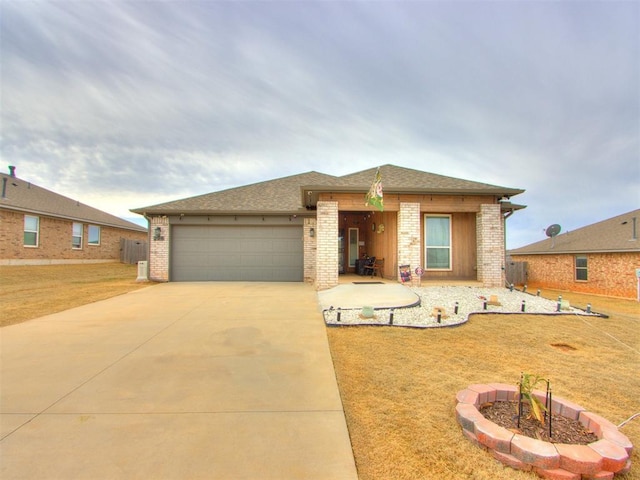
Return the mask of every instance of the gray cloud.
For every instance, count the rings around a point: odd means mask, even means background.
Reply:
[[[516,247],[538,239],[547,224],[564,222],[573,229],[638,207],[640,135],[640,6],[634,2],[183,2],[4,2],[2,7],[2,154],[7,164],[16,164],[21,177],[121,216],[128,216],[127,209],[310,170],[340,175],[388,162],[436,173],[526,189],[517,201],[529,206],[509,219],[508,247]]]

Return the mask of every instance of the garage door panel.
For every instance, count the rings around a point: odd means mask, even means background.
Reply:
[[[302,230],[301,226],[174,226],[172,231],[171,260],[171,280],[176,281],[303,281],[303,251]]]

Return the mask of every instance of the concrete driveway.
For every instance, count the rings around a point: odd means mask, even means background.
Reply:
[[[357,479],[357,475],[323,322],[313,287],[300,283],[171,283],[153,286],[121,296],[1,329],[0,414],[0,479]]]

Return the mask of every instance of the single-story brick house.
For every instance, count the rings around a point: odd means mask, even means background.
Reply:
[[[526,262],[527,286],[537,288],[551,288],[570,291],[637,299],[638,280],[637,271],[640,267],[640,240],[638,240],[638,220],[640,220],[640,210],[634,210],[627,213],[543,240],[508,252],[510,259],[515,262]]]
[[[487,285],[504,285],[505,240],[504,227],[506,217],[523,206],[513,205],[508,199],[524,190],[491,185],[439,175],[386,164],[379,168],[383,186],[383,212],[364,202],[376,176],[376,168],[338,177],[314,171],[132,210],[148,218],[150,235],[149,262],[149,278],[156,281],[308,281],[323,289],[337,285],[340,273],[356,272],[360,259],[369,255],[384,260],[383,276],[390,279],[398,278],[399,265],[425,268],[425,278],[475,280]]]
[[[144,243],[148,240],[147,229],[43,188],[15,177],[15,167],[10,167],[10,174],[1,173],[0,222],[0,265],[52,264],[114,262],[120,261],[121,239]]]

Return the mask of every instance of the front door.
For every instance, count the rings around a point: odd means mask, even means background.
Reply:
[[[357,263],[356,262],[359,257],[359,228],[348,228],[348,264],[349,268],[356,268]]]

